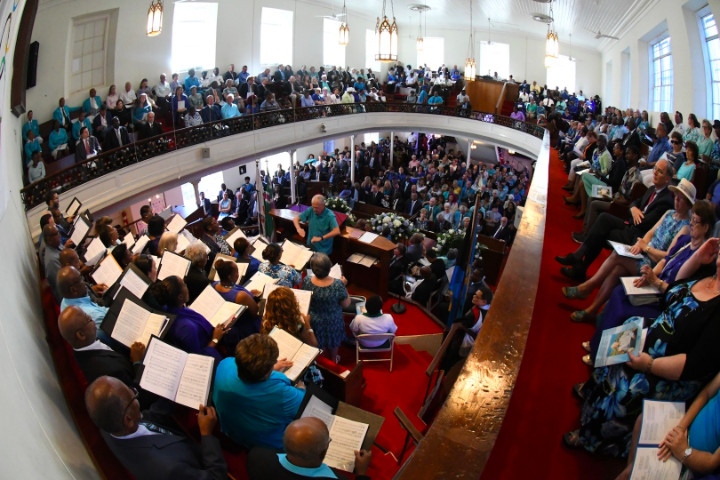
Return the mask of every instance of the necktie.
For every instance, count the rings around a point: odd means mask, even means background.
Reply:
[[[656,195],[656,191],[653,191],[648,201],[648,202],[643,210],[643,214],[647,210],[653,201]]]
[[[153,423],[149,422],[141,422],[141,424],[145,426],[149,431],[160,434],[168,435],[172,435],[174,434],[170,431]]]
[[[84,140],[86,152],[88,155],[90,152],[89,144],[87,139]]]
[[[117,129],[116,132],[117,137],[118,141],[118,143],[121,147],[123,145],[121,137],[121,134],[119,129]]]

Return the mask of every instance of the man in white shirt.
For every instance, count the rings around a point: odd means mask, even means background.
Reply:
[[[366,313],[362,315],[356,315],[350,325],[350,329],[354,335],[389,333],[396,333],[397,327],[391,314],[382,314],[382,307],[383,302],[380,296],[376,295],[367,299],[365,307]],[[361,340],[361,344],[365,347],[372,348],[376,348],[384,346],[389,341],[367,340]]]
[[[132,87],[132,83],[128,81],[125,85],[125,90],[119,94],[119,98],[123,103],[126,109],[131,109],[134,105],[137,99],[136,93]]]

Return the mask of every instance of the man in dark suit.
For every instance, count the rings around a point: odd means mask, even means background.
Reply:
[[[108,111],[107,106],[104,102],[100,107],[99,113],[95,117],[92,124],[93,126],[93,134],[102,142],[104,142],[105,135],[107,131],[111,127],[112,121],[113,116]]]
[[[417,214],[421,210],[422,206],[422,201],[419,200],[417,192],[411,192],[410,197],[405,203],[405,212],[411,216]]]
[[[114,377],[103,376],[94,381],[85,391],[85,404],[93,423],[99,428],[108,446],[119,460],[137,480],[185,479],[202,480],[218,480],[227,478],[227,468],[219,441],[211,434],[217,422],[217,416],[213,407],[205,407],[201,405],[197,416],[199,429],[202,437],[200,447],[183,435],[175,434],[157,423],[150,412],[141,412],[136,392]]]
[[[141,126],[140,131],[140,137],[143,139],[152,137],[163,134],[162,126],[160,123],[155,121],[155,116],[154,112],[149,112],[147,118],[147,122]]]
[[[137,385],[138,375],[145,349],[144,345],[138,342],[134,343],[130,350],[130,359],[125,355],[116,352],[97,339],[97,327],[92,318],[77,306],[68,306],[61,313],[58,319],[58,327],[62,337],[73,347],[73,354],[86,379],[91,382],[100,377],[106,375],[117,378],[129,387],[133,388]]]
[[[656,163],[653,174],[653,185],[640,200],[631,204],[629,219],[624,220],[606,212],[602,213],[594,223],[582,245],[574,252],[562,257],[555,257],[558,262],[566,266],[561,269],[562,274],[574,280],[584,281],[586,277],[585,272],[607,244],[608,240],[631,245],[635,243],[636,239],[644,236],[659,220],[667,210],[673,207],[673,194],[669,191],[668,186],[674,172],[669,162],[663,159]]]
[[[507,226],[508,221],[507,217],[502,217],[500,223],[494,233],[493,233],[492,237],[499,240],[503,240],[508,244],[512,233],[510,227]]]
[[[102,150],[102,149],[96,137],[90,135],[88,128],[83,126],[80,131],[80,137],[76,145],[75,154],[75,162],[81,162],[87,159],[98,155]]]
[[[204,123],[208,123],[217,121],[222,119],[222,116],[220,106],[215,103],[215,99],[214,95],[206,95],[206,104],[200,112],[201,117]]]
[[[383,198],[383,193],[379,191],[377,185],[373,184],[371,188],[371,193],[367,196],[366,201],[368,203],[376,206],[380,206]]]
[[[112,128],[107,133],[105,139],[105,147],[107,151],[122,146],[130,144],[130,139],[127,130],[124,126],[121,126],[118,118],[114,117],[112,121]]]

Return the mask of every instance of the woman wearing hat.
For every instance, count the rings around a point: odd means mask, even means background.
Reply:
[[[598,311],[607,300],[622,276],[639,275],[641,267],[645,265],[652,267],[659,261],[665,257],[678,236],[689,233],[690,211],[695,201],[696,189],[687,179],[682,179],[679,185],[669,187],[675,194],[674,204],[675,209],[668,210],[652,229],[651,229],[630,248],[632,254],[642,254],[642,259],[638,260],[612,253],[594,276],[576,287],[562,287],[562,294],[569,299],[585,299],[599,286],[599,291],[589,307],[571,313],[571,320],[577,322],[584,322],[593,321]]]
[[[355,336],[365,334],[396,333],[397,327],[391,314],[384,314],[382,311],[383,300],[380,296],[376,295],[367,299],[365,306],[366,313],[358,315],[352,320],[349,327]],[[363,347],[370,348],[374,348],[383,347],[385,342],[374,340],[366,340],[364,339],[359,341]]]

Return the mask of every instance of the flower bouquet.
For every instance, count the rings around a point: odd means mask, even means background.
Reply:
[[[446,255],[450,249],[455,248],[459,250],[462,248],[465,234],[465,231],[461,229],[451,229],[438,234],[435,248],[439,256],[440,255]]]
[[[343,199],[339,197],[331,197],[326,199],[325,207],[333,211],[345,214],[347,217],[346,223],[350,225],[354,225],[356,221],[356,217],[351,213],[352,209],[348,203]]]
[[[398,214],[389,212],[376,215],[369,220],[373,231],[379,235],[385,236],[388,232],[392,241],[397,242],[408,238],[417,231],[412,222]]]

